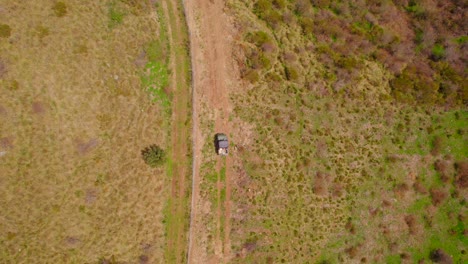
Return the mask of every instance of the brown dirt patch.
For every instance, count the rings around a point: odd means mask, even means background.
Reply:
[[[98,146],[99,142],[99,140],[95,138],[94,138],[87,141],[80,140],[76,140],[76,147],[79,154],[82,155],[86,154]]]
[[[394,192],[397,198],[398,197],[400,199],[406,198],[405,197],[407,193],[408,193],[409,189],[408,185],[405,183],[401,183],[403,184],[399,184],[395,187]]]
[[[413,189],[417,192],[421,194],[427,194],[428,192],[427,188],[421,183],[422,182],[417,181],[413,184]]]
[[[0,78],[3,78],[7,73],[7,69],[6,64],[0,57]]]
[[[345,253],[352,259],[354,259],[358,254],[358,248],[357,246],[354,246],[350,247],[346,249],[345,248]]]
[[[325,196],[328,195],[329,187],[329,185],[332,180],[330,174],[322,172],[317,172],[314,178],[314,184],[313,189],[314,193],[321,196]]]
[[[65,242],[68,246],[73,247],[79,246],[77,245],[82,241],[79,238],[71,236],[69,236],[65,238]]]
[[[434,167],[436,170],[440,175],[441,180],[445,183],[448,183],[450,179],[451,169],[452,167],[449,161],[443,160],[438,160],[434,163]]]
[[[92,204],[97,200],[98,196],[98,191],[95,189],[89,189],[87,190],[86,191],[85,198],[85,202],[87,205],[91,205]]]
[[[10,137],[6,137],[0,138],[0,147],[3,149],[12,149],[14,146],[14,137],[12,136],[8,136]]]
[[[45,107],[43,102],[37,101],[36,101],[32,103],[32,112],[35,114],[42,114],[46,111],[46,107]]]
[[[440,188],[433,188],[430,190],[430,194],[432,201],[432,203],[436,206],[442,203],[448,196],[448,194],[444,189]]]
[[[431,252],[429,257],[430,257],[431,260],[436,263],[447,264],[452,264],[453,262],[452,258],[446,253],[441,249],[436,249]]]
[[[456,184],[458,188],[464,189],[468,188],[468,161],[460,161],[455,164],[455,166],[457,173],[455,181]]]
[[[406,224],[407,224],[409,232],[412,235],[416,235],[419,229],[418,226],[417,220],[415,216],[413,215],[406,215],[404,219]]]
[[[148,60],[146,54],[145,50],[144,52],[143,50],[137,57],[134,62],[137,67],[141,68],[145,66],[147,64]]]

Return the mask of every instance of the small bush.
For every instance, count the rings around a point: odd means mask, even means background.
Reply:
[[[263,18],[271,28],[276,28],[281,21],[282,23],[282,14],[275,10],[273,10],[263,15]]]
[[[314,31],[314,23],[313,19],[307,17],[305,18],[301,18],[299,21],[301,28],[304,34],[312,34]]]
[[[416,18],[418,19],[422,19],[426,18],[426,13],[425,11],[420,5],[416,3],[418,1],[410,0],[407,7],[406,6],[406,11],[411,14]]]
[[[11,33],[11,27],[9,25],[5,24],[0,24],[0,38],[6,38],[10,37]]]
[[[158,146],[154,144],[147,147],[141,152],[142,154],[143,159],[145,163],[152,167],[156,167],[164,163],[165,159],[165,153],[163,149]]]
[[[246,63],[250,68],[255,69],[267,69],[271,67],[271,62],[269,58],[262,52],[257,50],[253,50],[248,56]]]
[[[272,41],[270,37],[267,32],[261,31],[257,31],[253,32],[249,32],[246,37],[246,40],[254,44],[258,47],[260,47],[264,45],[266,43],[271,43]]]
[[[56,2],[52,8],[52,9],[57,17],[62,17],[66,15],[67,13],[67,7],[65,3],[60,1],[58,2]]]
[[[358,59],[354,57],[349,56],[347,57],[340,57],[338,61],[336,62],[338,66],[345,69],[349,71],[353,71],[355,69],[361,69],[363,64],[358,62],[360,61]]]

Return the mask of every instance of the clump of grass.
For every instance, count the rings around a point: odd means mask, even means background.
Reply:
[[[62,17],[66,15],[67,13],[67,7],[65,3],[61,1],[58,1],[53,5],[52,9],[54,13],[57,17]]]
[[[124,18],[126,14],[122,8],[118,6],[116,2],[112,2],[109,4],[108,11],[108,15],[110,20],[108,25],[109,25],[110,28],[113,28],[118,25],[122,23]]]
[[[39,36],[40,41],[41,41],[50,34],[50,32],[49,28],[41,25],[40,25],[36,27],[36,31],[38,38]]]
[[[0,24],[0,38],[6,38],[10,37],[11,33],[11,27],[7,24]]]
[[[15,79],[14,79],[10,81],[7,86],[7,89],[13,91],[17,91],[20,87],[20,86],[19,82]]]

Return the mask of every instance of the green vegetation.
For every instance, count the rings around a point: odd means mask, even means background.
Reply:
[[[244,39],[240,46],[244,49],[245,59],[239,66],[248,89],[233,96],[235,115],[254,127],[251,142],[238,150],[242,158],[241,176],[242,188],[232,198],[244,213],[233,221],[233,252],[237,254],[234,263],[254,261],[272,263],[344,263],[348,262],[395,263],[448,259],[456,263],[466,261],[465,251],[466,243],[460,237],[466,217],[465,201],[466,191],[466,164],[468,135],[467,96],[465,64],[458,46],[462,40],[464,21],[450,14],[458,4],[452,2],[434,14],[426,3],[411,1],[406,7],[396,1],[377,2],[313,1],[294,0],[281,2],[232,0],[229,5],[233,14],[239,21]]]
[[[119,1],[113,1],[108,4],[109,28],[111,28],[111,29],[122,23],[124,18],[126,14],[124,10],[121,6]]]
[[[157,101],[161,103],[166,107],[170,106],[170,101],[168,95],[166,94],[168,82],[169,73],[166,64],[156,61],[150,62],[145,66],[145,74],[142,78],[142,83],[148,93],[149,92],[152,98],[152,101]]]

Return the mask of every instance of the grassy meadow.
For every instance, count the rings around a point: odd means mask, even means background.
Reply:
[[[245,87],[231,95],[236,110],[232,120],[240,119],[237,129],[250,135],[247,141],[240,135],[231,136],[243,161],[234,168],[238,174],[233,193],[234,203],[232,225],[233,263],[417,263],[421,261],[448,263],[466,263],[468,242],[466,238],[468,157],[468,95],[465,66],[466,50],[466,26],[460,18],[456,1],[411,1],[406,5],[400,1],[262,1],[230,0],[228,6],[240,32],[236,52]],[[241,128],[246,122],[252,129]]]
[[[167,38],[160,14],[150,1],[10,1],[0,0],[0,263],[95,263],[99,262],[152,263],[164,263],[165,232],[163,211],[169,196],[169,180],[163,167],[153,169],[145,164],[140,151],[151,144],[157,144],[165,149],[169,147],[170,93],[164,89],[168,84],[167,55]]]

